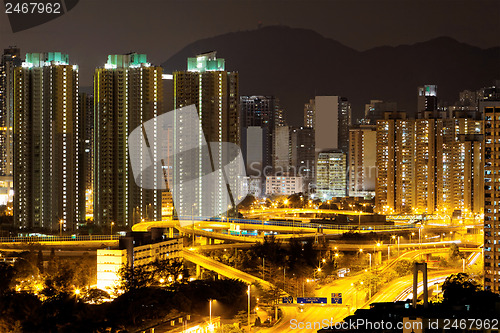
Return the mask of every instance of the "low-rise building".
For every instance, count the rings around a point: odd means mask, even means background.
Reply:
[[[178,258],[183,246],[183,242],[181,238],[166,238],[163,233],[164,229],[160,228],[154,228],[148,232],[130,232],[127,236],[120,239],[120,244],[119,249],[99,249],[97,252],[97,288],[110,292],[114,292],[114,289],[119,286],[120,282],[119,270],[126,265],[141,266],[157,260],[162,260]]]
[[[299,193],[304,191],[304,184],[303,177],[297,176],[266,176],[266,195],[291,195],[295,193]]]

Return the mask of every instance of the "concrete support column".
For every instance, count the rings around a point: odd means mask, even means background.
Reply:
[[[413,308],[416,308],[418,296],[417,294],[418,286],[418,265],[419,264],[415,263],[413,269]]]
[[[423,276],[423,290],[424,304],[424,308],[428,308],[428,287],[427,268],[427,263],[424,263]]]
[[[427,263],[416,263],[414,264],[413,273],[413,307],[416,308],[418,297],[418,270],[422,271],[423,275],[423,292],[424,304],[424,308],[428,308],[428,291],[427,268]]]

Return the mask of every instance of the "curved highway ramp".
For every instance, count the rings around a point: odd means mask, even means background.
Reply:
[[[261,285],[268,287],[272,287],[272,284],[266,281],[244,272],[229,266],[221,263],[208,257],[202,255],[190,250],[183,249],[181,254],[183,258],[193,263],[201,266],[205,268],[213,271],[219,274],[228,278],[240,280],[248,284],[253,284],[257,282]]]

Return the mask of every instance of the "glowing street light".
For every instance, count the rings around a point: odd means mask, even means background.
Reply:
[[[249,328],[251,327],[250,324],[250,285],[248,285],[247,293],[248,295],[248,306],[247,321]]]
[[[64,222],[64,221],[62,218],[59,222],[60,228],[60,237],[62,237],[62,226]]]
[[[191,211],[192,230],[192,244],[194,247],[195,243],[195,233],[194,226],[195,228],[194,217],[194,208],[196,205],[196,203],[193,203]]]
[[[380,250],[381,243],[379,242],[377,242],[374,246],[374,254],[375,256],[376,252]]]
[[[111,222],[110,227],[110,233],[111,237],[113,234],[112,229],[113,231],[113,227],[115,223],[113,222]]]
[[[354,308],[357,309],[357,300],[358,296],[357,294],[357,290],[355,287],[355,297],[354,304]],[[351,287],[354,287],[354,285],[355,284],[351,283]],[[361,280],[361,284],[363,283]]]
[[[213,299],[209,299],[209,322],[211,326],[212,324],[212,304],[214,300]]]

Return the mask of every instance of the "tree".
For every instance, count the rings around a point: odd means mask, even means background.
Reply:
[[[147,287],[149,285],[148,280],[149,282],[149,275],[146,271],[144,266],[136,266],[134,267],[129,265],[125,265],[121,267],[118,273],[121,279],[120,289],[126,293],[130,291]]]
[[[394,269],[398,276],[400,277],[412,274],[413,270],[414,262],[410,260],[406,259],[401,259],[403,260],[398,261],[395,266]]]
[[[39,274],[39,271],[37,267],[37,259],[34,253],[30,252],[23,252],[18,260],[14,263],[15,275],[16,280],[20,281],[28,279]]]
[[[244,333],[246,332],[237,326],[233,325],[222,325],[216,329],[215,332],[218,333]]]
[[[92,280],[96,275],[96,269],[95,260],[90,257],[88,252],[84,252],[80,259],[75,263],[73,263],[75,272],[74,277],[74,282],[73,280],[74,285],[80,287],[78,288],[87,287],[92,284]]]
[[[44,270],[43,265],[44,260],[43,258],[43,254],[42,250],[39,250],[38,253],[37,262],[37,266],[40,273],[43,274]]]
[[[18,319],[14,322],[11,321],[7,318],[1,318],[0,321],[0,330],[1,332],[18,333],[22,333],[23,331],[21,323]]]
[[[0,295],[5,293],[9,291],[11,289],[11,285],[14,275],[14,268],[10,265],[9,264],[4,262],[0,262]]]
[[[157,260],[151,263],[149,263],[147,269],[151,270],[151,285],[171,286],[175,283],[186,283],[189,278],[189,271],[183,264],[181,260],[175,259],[170,259],[166,260]]]
[[[243,326],[247,326],[248,324],[248,311],[240,310],[242,311],[238,311],[237,315],[235,315],[233,319],[238,323],[242,325]]]
[[[465,257],[464,256],[463,253],[460,253],[459,248],[457,244],[453,243],[454,244],[451,244],[449,251],[449,256],[451,260],[456,261],[460,260]]]
[[[100,289],[95,288],[91,289],[90,289],[83,295],[82,300],[86,302],[89,302],[97,304],[101,304],[105,299],[109,299],[110,295],[105,291]]]
[[[288,206],[292,208],[302,208],[308,201],[308,197],[306,196],[301,192],[297,193],[295,193],[291,195],[287,198],[288,200]]]
[[[257,283],[255,284],[257,288],[258,290],[259,288],[260,298],[260,303],[264,304],[266,306],[271,308],[277,304],[278,304],[281,298],[281,297],[285,296],[285,294],[281,288],[279,288],[275,285],[274,285],[270,287],[264,287]]]
[[[250,194],[249,193],[238,205],[238,209],[245,210],[250,209],[256,200],[254,196]]]
[[[354,284],[355,289],[362,291],[367,292],[371,290],[373,296],[374,294],[382,284],[382,279],[380,275],[373,271],[367,271],[369,272],[365,272],[362,276],[361,279]]]
[[[72,294],[75,287],[74,281],[75,275],[75,271],[73,266],[68,262],[61,261],[56,263],[56,266],[54,274],[47,276],[45,280],[45,287],[42,292],[45,296],[54,296],[60,294]]]
[[[282,263],[284,258],[284,251],[279,240],[276,239],[274,235],[269,236],[265,236],[263,243],[259,243],[253,246],[252,250],[258,257],[265,258],[268,262],[273,264],[278,265]]]
[[[164,260],[159,260],[143,265],[131,267],[127,265],[123,267],[118,271],[121,278],[121,289],[126,292],[137,289],[154,286],[171,287],[176,284],[187,282],[189,277],[189,271],[185,268],[180,260],[176,259],[168,259]]]
[[[471,278],[465,273],[459,273],[448,276],[442,286],[443,294],[443,303],[453,304],[458,305],[463,305],[466,299],[470,299],[473,295],[479,291],[479,285]]]
[[[48,262],[48,268],[47,270],[49,274],[53,274],[55,272],[56,266],[56,259],[55,252],[54,248],[52,248],[50,254]]]

